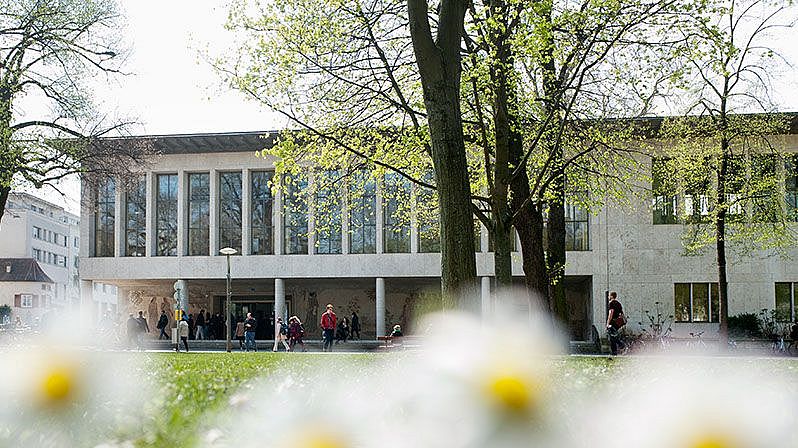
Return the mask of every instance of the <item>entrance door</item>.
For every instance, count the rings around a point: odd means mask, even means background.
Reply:
[[[239,319],[244,320],[248,312],[257,320],[256,334],[256,340],[274,339],[274,301],[271,297],[239,296],[231,296],[231,314],[235,317],[236,321]],[[225,296],[217,296],[218,309],[223,310],[225,303]],[[290,312],[290,301],[286,299],[286,310]],[[232,329],[236,328],[233,324]]]

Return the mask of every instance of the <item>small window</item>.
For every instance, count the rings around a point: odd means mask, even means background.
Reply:
[[[21,297],[20,306],[23,308],[32,308],[33,306],[33,295],[23,294]]]

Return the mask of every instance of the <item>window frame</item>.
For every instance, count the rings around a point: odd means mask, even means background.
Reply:
[[[674,294],[673,298],[674,308],[674,323],[719,323],[719,285],[715,282],[678,282],[674,284]],[[707,286],[706,320],[696,320],[695,316],[696,302],[695,285]],[[686,320],[680,318],[681,314],[677,307],[677,288],[681,285],[689,285],[689,305],[687,309],[688,319]]]

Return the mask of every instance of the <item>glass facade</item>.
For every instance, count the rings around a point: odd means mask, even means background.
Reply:
[[[308,254],[308,209],[305,194],[307,187],[307,180],[300,176],[294,177],[290,176],[286,176],[284,180],[285,182],[284,211],[283,216],[284,254]]]
[[[235,249],[239,254],[241,253],[242,239],[242,176],[241,172],[223,172],[219,174],[219,249],[227,247]]]
[[[376,184],[369,172],[360,171],[353,174],[350,185],[349,208],[350,253],[357,254],[371,254],[376,253]]]
[[[411,248],[410,210],[408,206],[411,202],[412,187],[410,181],[397,173],[391,172],[385,174],[383,193],[383,237],[385,253],[409,253]]]
[[[177,208],[178,182],[178,178],[177,174],[158,174],[157,179],[156,218],[156,233],[157,237],[156,256],[177,256],[177,230],[178,212]]]
[[[315,180],[316,186],[314,209],[316,240],[315,252],[319,254],[342,254],[342,207],[340,189],[341,174],[337,171],[317,172]]]
[[[210,189],[210,175],[207,173],[189,173],[188,179],[188,255],[209,255],[209,247]]]
[[[126,219],[125,224],[125,256],[140,257],[146,256],[146,176],[141,176],[138,180],[127,192],[126,196],[125,215]]]
[[[273,199],[271,188],[274,173],[270,171],[256,171],[251,173],[251,254],[256,255],[265,255],[274,253],[273,246],[273,223],[272,219]]]
[[[116,190],[114,179],[110,178],[101,182],[98,187],[96,199],[95,212],[95,228],[94,255],[97,257],[114,257],[114,249],[115,197]]]

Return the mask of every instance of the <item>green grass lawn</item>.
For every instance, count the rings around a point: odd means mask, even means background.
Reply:
[[[141,374],[152,382],[152,389],[156,391],[146,408],[147,417],[143,423],[140,434],[125,434],[124,438],[136,440],[136,447],[191,446],[211,427],[214,415],[223,410],[235,392],[257,378],[289,371],[295,375],[315,373],[323,360],[325,369],[335,375],[357,375],[360,367],[381,360],[390,360],[393,354],[339,354],[333,355],[270,353],[212,353],[180,354],[159,353],[143,355],[148,358]],[[566,357],[553,359],[558,384],[573,393],[582,393],[599,386],[630,361],[626,358]],[[798,378],[798,359],[735,359],[716,358],[711,362],[724,363],[733,362],[772,369]]]

